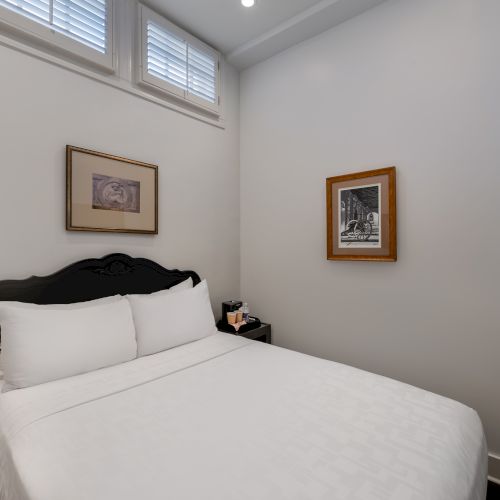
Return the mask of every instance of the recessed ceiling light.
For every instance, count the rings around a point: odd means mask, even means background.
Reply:
[[[241,0],[241,4],[245,7],[250,7],[254,6],[255,2],[255,0]]]

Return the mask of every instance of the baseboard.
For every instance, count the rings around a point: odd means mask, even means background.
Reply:
[[[493,482],[500,484],[500,455],[490,452],[488,456],[488,479]]]

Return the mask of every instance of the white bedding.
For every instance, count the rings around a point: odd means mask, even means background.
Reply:
[[[243,500],[368,499],[485,500],[486,450],[481,422],[475,412],[459,403],[402,383],[346,366],[226,334],[219,333],[187,345],[105,369],[0,395],[0,500],[179,500],[184,499]]]

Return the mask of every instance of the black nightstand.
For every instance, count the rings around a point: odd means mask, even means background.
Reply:
[[[234,334],[248,339],[255,340],[271,344],[272,342],[271,324],[262,323],[260,327],[251,330],[243,333],[236,333]]]

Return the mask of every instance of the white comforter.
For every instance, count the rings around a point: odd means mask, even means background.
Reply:
[[[399,382],[339,364],[222,333],[168,351],[95,372],[0,395],[0,499],[5,500],[170,500],[184,499],[243,500],[369,499],[480,500],[485,499],[486,451],[482,426],[476,413],[462,404]]]

